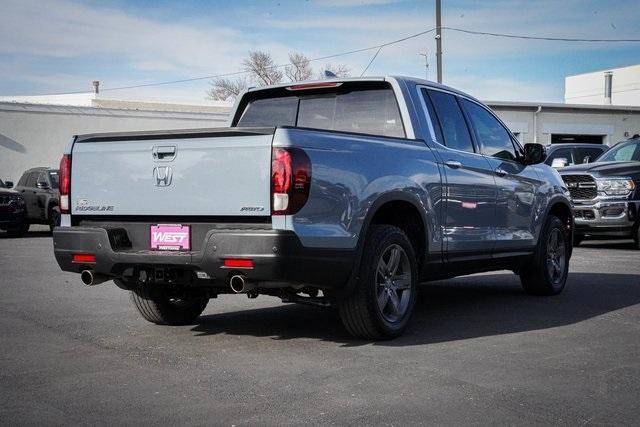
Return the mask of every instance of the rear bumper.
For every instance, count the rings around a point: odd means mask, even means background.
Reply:
[[[208,231],[198,251],[179,252],[127,249],[119,250],[114,248],[114,239],[109,229],[98,227],[59,227],[54,230],[53,237],[55,258],[63,271],[78,272],[88,269],[114,277],[121,277],[126,270],[132,268],[170,268],[205,272],[212,278],[207,282],[214,287],[226,287],[230,276],[241,271],[249,280],[261,282],[278,282],[309,285],[321,288],[338,288],[345,285],[351,273],[355,251],[309,249],[302,246],[294,232],[279,230],[227,230],[215,229]],[[223,263],[225,258],[248,258],[253,260],[253,269],[226,268]],[[79,264],[73,262],[73,255],[79,253],[96,254],[96,264]]]
[[[576,232],[580,234],[609,235],[629,235],[638,221],[640,210],[640,201],[599,201],[591,204],[575,204],[574,209]]]

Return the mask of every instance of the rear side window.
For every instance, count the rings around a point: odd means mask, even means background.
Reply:
[[[462,99],[462,103],[469,116],[477,138],[481,146],[483,154],[502,159],[516,161],[516,155],[512,139],[508,132],[505,128],[491,113],[481,106],[465,99]]]
[[[455,97],[449,94],[437,91],[427,91],[432,101],[440,128],[443,135],[444,144],[449,148],[470,152],[474,151],[471,137],[462,112]]]
[[[311,94],[301,93],[288,93],[284,96],[272,98],[257,99],[249,102],[237,124],[238,127],[273,126],[293,126],[344,132],[350,132],[374,135],[404,138],[406,136],[395,95],[391,88],[382,88],[355,90],[349,91],[341,88],[341,92],[325,93],[316,91]]]

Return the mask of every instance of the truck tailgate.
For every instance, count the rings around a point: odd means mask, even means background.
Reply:
[[[130,215],[181,216],[270,216],[270,186],[271,148],[274,129],[237,129],[232,130],[218,129],[121,134],[101,134],[78,137],[72,149],[71,211],[72,215],[93,215],[126,216]]]

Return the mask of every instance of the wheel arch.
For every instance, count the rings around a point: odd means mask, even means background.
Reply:
[[[355,283],[362,259],[364,246],[369,229],[374,224],[386,224],[395,225],[404,230],[414,247],[419,272],[428,252],[428,225],[427,211],[417,196],[407,192],[397,191],[392,191],[379,196],[369,207],[360,231],[356,248],[356,256],[351,277],[345,288],[345,292],[351,292]],[[398,210],[402,211],[402,215],[397,215]],[[414,233],[409,232],[416,228]]]

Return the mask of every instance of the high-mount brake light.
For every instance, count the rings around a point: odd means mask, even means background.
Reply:
[[[307,200],[309,195],[312,169],[310,159],[304,151],[298,148],[286,148],[274,147],[272,151],[272,166],[271,170],[272,176],[271,184],[272,204],[272,215],[288,215],[296,213],[303,207]]]
[[[59,182],[60,204],[60,212],[64,214],[68,214],[70,210],[70,196],[71,162],[71,154],[64,154],[60,162],[59,173]]]
[[[286,87],[286,89],[290,91],[307,90],[313,89],[332,88],[342,85],[342,82],[319,82],[317,83],[311,83],[299,84]]]

